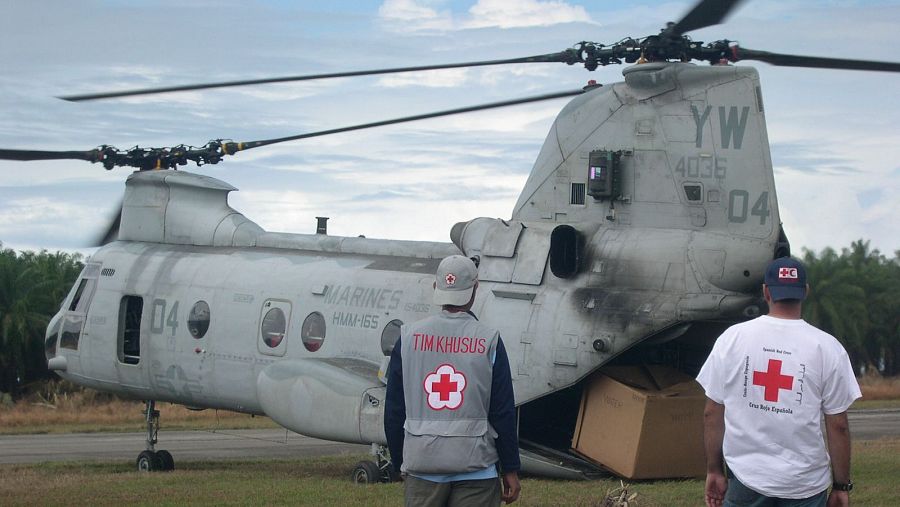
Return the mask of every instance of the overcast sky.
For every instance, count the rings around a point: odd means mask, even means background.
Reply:
[[[606,83],[622,80],[620,65],[592,72],[562,64],[537,64],[259,86],[98,102],[68,103],[54,96],[136,87],[518,57],[561,51],[582,40],[605,43],[657,33],[666,21],[679,19],[694,2],[494,0],[276,1],[0,0],[0,148],[86,150],[106,143],[120,148],[203,144],[211,139],[257,140],[580,87],[590,78]],[[508,218],[549,128],[566,99],[288,143],[237,154],[219,165],[193,169],[238,186],[230,204],[269,231],[314,233],[316,215],[330,216],[330,234],[448,242],[451,225],[480,216]],[[887,254],[900,248],[900,74],[777,68],[755,63],[761,77],[782,222],[794,248],[843,247],[862,237]],[[101,166],[78,161],[16,163],[0,160],[0,243],[14,249],[74,250],[83,246],[106,222],[120,198],[129,169],[104,170]],[[737,39],[744,47],[787,53],[897,61],[896,35],[900,27],[900,1],[759,0],[745,2],[724,24],[690,33],[695,40]]]

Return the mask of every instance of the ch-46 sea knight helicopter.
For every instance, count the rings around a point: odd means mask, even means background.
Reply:
[[[388,478],[382,421],[385,387],[378,377],[403,325],[439,310],[431,302],[433,274],[441,257],[459,253],[478,259],[481,285],[474,309],[482,321],[499,329],[508,348],[519,414],[522,455],[526,470],[571,477],[591,470],[589,464],[566,452],[578,411],[578,396],[585,377],[607,363],[639,357],[695,372],[718,333],[729,324],[761,313],[759,288],[767,261],[789,254],[789,244],[781,228],[759,79],[755,69],[730,63],[752,59],[783,66],[899,72],[899,63],[798,56],[745,49],[725,39],[707,44],[685,37],[686,32],[720,23],[738,1],[702,0],[682,19],[652,36],[605,45],[583,42],[564,52],[522,58],[129,91],[67,98],[82,100],[223,86],[473,66],[543,62],[581,63],[588,69],[625,62],[624,82],[326,131],[251,142],[213,141],[202,147],[119,150],[106,146],[79,153],[0,149],[0,158],[17,160],[78,159],[140,169],[128,177],[121,213],[104,245],[92,256],[45,333],[48,367],[77,384],[146,401],[147,446],[136,461],[141,470],[173,469],[172,454],[156,448],[159,417],[155,401],[265,415],[294,432],[330,440],[372,444],[376,462],[361,462],[352,473],[355,481],[372,482]],[[477,218],[453,226],[449,243],[338,237],[326,234],[291,234],[266,231],[227,204],[231,185],[206,176],[171,170],[189,161],[210,165],[243,150],[329,133],[562,97],[574,96],[556,118],[509,220]]]

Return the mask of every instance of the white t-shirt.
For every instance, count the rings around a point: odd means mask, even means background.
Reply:
[[[730,472],[749,488],[767,496],[792,499],[805,498],[822,492],[832,483],[830,464],[822,432],[822,413],[831,415],[844,412],[861,394],[846,351],[835,338],[803,321],[762,316],[753,320],[732,326],[719,337],[697,378],[710,399],[725,406],[725,430],[723,453]]]

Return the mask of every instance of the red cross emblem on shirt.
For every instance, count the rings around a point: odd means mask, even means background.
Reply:
[[[768,364],[767,372],[757,371],[753,371],[753,385],[764,386],[764,400],[771,402],[779,402],[779,393],[781,389],[792,389],[794,376],[785,375],[781,375],[782,361],[775,359],[769,359]]]
[[[427,395],[427,403],[430,408],[434,410],[440,410],[444,409],[455,410],[461,406],[464,398],[463,393],[466,387],[467,383],[465,375],[457,370],[450,364],[443,364],[427,375],[424,380],[423,387]]]
[[[794,279],[794,280],[798,279],[798,272],[797,268],[781,267],[778,274],[779,279]]]

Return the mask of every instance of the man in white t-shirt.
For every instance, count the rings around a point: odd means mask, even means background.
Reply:
[[[804,266],[792,257],[773,260],[767,268],[763,290],[770,314],[730,327],[719,337],[697,378],[708,397],[704,416],[707,469],[705,496],[707,506],[826,506],[849,506],[850,476],[850,434],[846,411],[861,394],[846,351],[835,338],[801,320],[801,304],[808,291]],[[822,414],[828,443],[822,433]],[[726,463],[730,477],[724,476]]]

